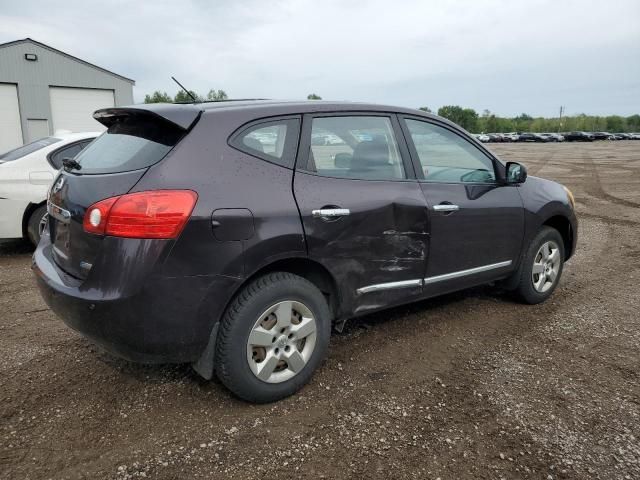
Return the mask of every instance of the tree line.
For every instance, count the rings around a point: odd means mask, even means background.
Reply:
[[[448,119],[472,133],[533,132],[601,131],[617,133],[622,132],[640,132],[640,115],[636,114],[626,117],[617,115],[603,116],[597,116],[582,114],[557,118],[533,117],[525,113],[519,115],[515,117],[501,117],[485,109],[480,115],[474,109],[453,105],[441,106],[437,111],[437,115]],[[165,92],[158,91],[145,95],[144,103],[178,103],[193,102],[193,98],[184,91],[180,90],[172,97]],[[219,101],[229,99],[227,93],[223,90],[210,89],[206,96],[201,96],[194,91],[190,91],[191,95],[199,101]],[[308,100],[322,100],[321,96],[314,93],[307,95]],[[418,109],[431,113],[433,111],[426,106]]]
[[[496,115],[488,110],[484,110],[481,115],[471,108],[465,108],[458,106],[444,106],[438,109],[437,114],[458,124],[472,133],[533,132],[601,131],[618,133],[635,132],[640,131],[640,115],[637,114],[625,117],[617,115],[603,116],[596,116],[583,114],[553,118],[535,117],[523,113],[515,117],[503,117]],[[431,112],[428,107],[421,107],[420,110]]]
[[[218,101],[227,100],[228,96],[224,90],[210,89],[206,96],[201,96],[196,92],[192,90],[189,91],[190,95],[186,92],[180,89],[172,98],[167,92],[155,91],[151,94],[145,94],[144,103],[184,103],[193,102],[193,97],[198,101]]]

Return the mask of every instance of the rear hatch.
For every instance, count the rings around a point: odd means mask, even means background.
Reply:
[[[197,120],[200,112],[192,106],[190,110],[176,105],[176,109],[154,108],[119,108],[99,110],[93,116],[107,127],[107,131],[88,146],[75,158],[77,165],[71,165],[62,170],[52,186],[48,200],[49,221],[48,225],[52,247],[53,260],[63,271],[81,280],[86,278],[105,240],[104,236],[86,232],[83,223],[87,209],[99,201],[128,193],[143,176],[148,168],[165,158],[187,133]]]

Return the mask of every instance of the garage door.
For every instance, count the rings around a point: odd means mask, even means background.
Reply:
[[[17,92],[17,87],[13,84],[0,84],[0,154],[23,144],[22,133]]]
[[[104,130],[103,126],[93,119],[92,115],[95,110],[114,106],[114,90],[50,87],[50,96],[53,126],[53,131],[66,130],[73,132],[94,131]]]

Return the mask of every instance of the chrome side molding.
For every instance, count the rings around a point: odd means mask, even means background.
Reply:
[[[492,270],[509,266],[512,264],[512,260],[505,261],[496,263],[473,268],[449,273],[435,276],[429,277],[424,278],[424,285],[435,283],[465,276],[484,272]]]
[[[471,275],[509,266],[513,263],[509,260],[473,268],[420,279],[414,279],[370,285],[358,288],[355,292],[359,295],[374,292],[400,288],[417,287],[466,276]]]
[[[417,287],[422,286],[422,279],[411,279],[413,280],[408,280],[378,284],[371,285],[359,288],[356,292],[358,295],[371,292],[387,290],[392,289],[412,287]]]

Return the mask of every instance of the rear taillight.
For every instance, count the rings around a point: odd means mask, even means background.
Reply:
[[[89,207],[86,211],[83,222],[84,230],[89,233],[131,238],[170,239],[177,237],[184,227],[190,216],[198,197],[196,193],[190,190],[158,190],[133,193],[101,200]]]

